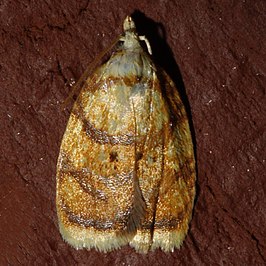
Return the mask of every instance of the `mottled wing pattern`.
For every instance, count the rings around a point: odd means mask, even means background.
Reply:
[[[100,250],[107,251],[127,243],[134,235],[144,213],[145,204],[141,195],[136,174],[136,141],[143,143],[147,129],[145,123],[141,126],[142,133],[136,134],[136,123],[140,124],[140,115],[136,121],[136,115],[141,111],[143,120],[147,121],[148,112],[142,112],[143,108],[147,111],[150,103],[139,100],[149,92],[144,90],[148,88],[147,74],[140,73],[143,79],[137,83],[135,69],[131,74],[130,61],[140,65],[138,53],[129,53],[129,59],[122,53],[117,55],[105,65],[97,70],[83,88],[73,108],[62,142],[58,161],[57,184],[57,208],[59,219],[60,230],[64,238],[76,248],[89,247],[95,247]],[[118,71],[124,63],[123,72]]]
[[[195,167],[193,147],[186,112],[179,95],[172,81],[163,70],[159,69],[153,79],[150,115],[150,125],[145,144],[141,148],[143,156],[138,163],[138,174],[140,186],[142,192],[147,206],[146,212],[146,216],[133,240],[130,243],[135,249],[141,252],[146,252],[150,249],[160,248],[165,251],[171,251],[176,247],[180,247],[187,232],[189,223],[191,217],[195,193]]]
[[[189,124],[184,105],[183,105],[177,90],[174,85],[173,81],[162,71],[162,76],[160,80],[164,81],[165,99],[168,105],[170,114],[170,122],[168,126],[166,125],[164,134],[165,144],[164,142],[165,152],[163,173],[156,210],[154,229],[152,249],[160,247],[165,251],[173,251],[174,248],[180,247],[187,233],[192,214],[193,204],[194,206],[196,172],[195,167],[194,153]]]
[[[131,20],[127,18],[124,25],[125,35],[122,39],[124,43],[118,51],[86,81],[74,106],[61,145],[57,169],[57,196],[56,200],[60,231],[64,239],[76,248],[94,248],[105,252],[122,246],[128,243],[140,252],[145,253],[156,248],[160,248],[165,251],[171,251],[181,245],[187,232],[192,211],[195,192],[195,166],[192,143],[187,116],[179,95],[172,81],[161,69],[157,69],[150,58],[140,45]]]

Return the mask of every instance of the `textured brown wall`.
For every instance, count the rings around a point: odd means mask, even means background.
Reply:
[[[266,6],[265,0],[243,1],[172,0],[148,1],[138,0],[84,1],[31,1],[1,0],[0,5],[0,122],[0,169],[0,265],[235,265],[264,265],[266,261],[266,208],[265,199],[266,121],[265,80]],[[122,22],[127,14],[133,14],[139,31],[150,39],[155,58],[170,74],[180,89],[190,111],[196,148],[198,172],[196,204],[189,234],[180,250],[167,255],[158,250],[145,256],[137,254],[129,247],[103,255],[95,251],[76,251],[62,241],[58,229],[55,205],[55,172],[60,143],[72,104],[64,111],[60,111],[60,104],[68,95],[71,88],[69,84],[80,77],[86,66],[122,32]]]

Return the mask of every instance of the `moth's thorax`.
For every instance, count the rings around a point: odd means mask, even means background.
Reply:
[[[127,31],[126,33],[125,31],[125,36],[123,38],[124,43],[123,45],[124,49],[137,50],[142,50],[142,48],[140,44],[138,35],[134,32],[136,31]]]
[[[155,68],[149,56],[143,49],[140,45],[137,39],[130,38],[129,40],[125,39],[125,40],[121,47],[120,51],[114,54],[107,63],[103,72],[105,73],[105,77],[124,78],[124,77],[129,78],[137,79],[148,78],[152,78],[152,74]]]

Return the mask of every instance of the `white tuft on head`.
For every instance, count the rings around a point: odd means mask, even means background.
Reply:
[[[136,27],[133,19],[129,16],[128,15],[124,21],[123,27],[124,29],[124,36],[121,36],[119,40],[124,41],[124,47],[127,48],[139,48],[141,47],[139,41],[139,40],[144,41],[145,41],[149,54],[152,54],[152,51],[149,42],[146,38],[145,36],[138,36],[137,32],[136,31]]]
[[[134,30],[136,29],[135,24],[133,20],[130,16],[127,16],[125,20],[124,19],[124,23],[123,25],[124,31]]]

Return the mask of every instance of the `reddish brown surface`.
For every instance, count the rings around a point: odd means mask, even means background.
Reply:
[[[265,83],[266,4],[264,0],[244,1],[145,1],[141,0],[129,1],[13,1],[2,0],[0,4],[0,86],[1,90],[0,107],[1,170],[0,201],[0,265],[217,265],[264,265],[266,261],[266,211],[265,196],[266,124]],[[139,31],[150,39],[156,60],[164,67],[187,96],[193,124],[198,166],[198,193],[190,232],[181,249],[169,254],[156,251],[145,256],[137,254],[129,247],[103,255],[95,251],[77,251],[63,242],[59,233],[55,208],[55,171],[60,142],[67,122],[70,106],[67,111],[61,111],[58,103],[64,100],[69,93],[71,80],[77,80],[90,62],[122,31],[122,22],[126,15],[131,14],[137,9],[134,17]]]

